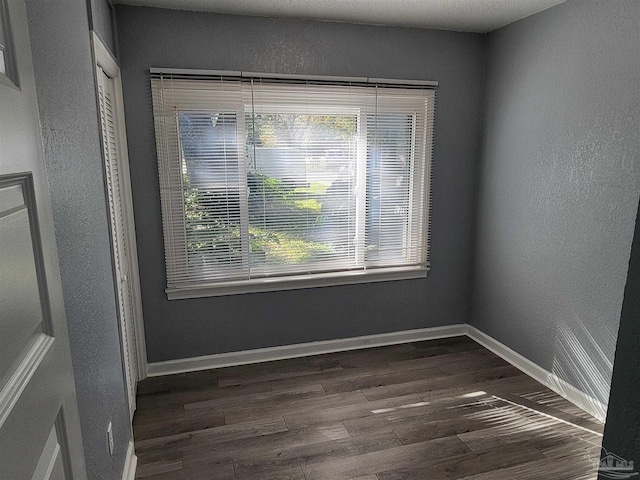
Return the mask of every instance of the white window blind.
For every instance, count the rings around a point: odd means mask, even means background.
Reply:
[[[435,89],[417,85],[398,85],[386,81],[272,78],[249,75],[153,72],[151,78],[161,194],[168,298],[176,298],[424,276],[428,266],[428,228],[430,172],[435,101]]]

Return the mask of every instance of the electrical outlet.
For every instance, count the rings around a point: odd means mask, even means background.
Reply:
[[[109,447],[109,452],[112,457],[114,453],[114,444],[112,426],[112,422],[109,422],[107,430],[108,443]]]

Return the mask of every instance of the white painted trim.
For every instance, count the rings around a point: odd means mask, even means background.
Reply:
[[[94,30],[91,31],[92,42],[96,64],[104,71],[107,76],[114,78],[120,75],[119,67],[115,59],[103,43]]]
[[[604,422],[606,418],[607,405],[583,392],[551,372],[548,371],[538,365],[485,333],[470,325],[466,325],[466,333],[469,337],[508,362],[529,376],[557,393],[594,417]]]
[[[455,324],[455,325],[435,327],[340,339],[258,349],[150,363],[148,365],[147,375],[151,377],[255,363],[337,352],[458,336],[466,335],[540,383],[546,386],[591,415],[604,422],[606,417],[607,405],[587,394],[481,331],[469,324]]]
[[[0,391],[0,428],[4,424],[22,394],[40,365],[43,361],[54,343],[54,337],[40,333],[35,340],[29,349],[26,355],[21,361],[5,385]]]
[[[128,447],[123,471],[122,480],[134,480],[136,472],[137,464],[137,457],[135,454],[134,446],[134,442],[130,440]]]
[[[114,80],[115,90],[115,96],[118,131],[118,152],[121,165],[121,183],[123,198],[123,209],[126,214],[125,223],[127,231],[128,243],[132,247],[129,252],[130,274],[130,281],[133,291],[132,300],[135,312],[134,317],[135,339],[138,377],[138,381],[145,379],[147,374],[147,357],[140,284],[136,237],[129,163],[125,122],[122,83],[118,63],[103,43],[95,31],[91,31],[92,42],[96,66],[103,70],[105,74]]]
[[[378,282],[426,278],[429,267],[418,266],[416,267],[396,267],[364,270],[360,270],[272,277],[254,279],[223,282],[207,285],[199,285],[171,288],[165,290],[168,300],[174,300],[221,296],[240,294],[290,290],[309,288],[315,288]]]
[[[293,358],[314,355],[413,342],[465,335],[467,325],[461,324],[427,328],[348,338],[258,349],[159,362],[148,363],[148,376],[152,377],[194,371]]]

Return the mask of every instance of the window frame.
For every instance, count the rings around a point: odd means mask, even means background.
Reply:
[[[13,38],[13,33],[11,27],[10,15],[7,0],[0,0],[0,51],[2,66],[4,71],[0,70],[0,84],[20,91],[20,84],[18,68],[16,60],[16,55]]]
[[[293,273],[244,279],[205,281],[199,279],[192,281],[183,281],[178,285],[168,285],[165,291],[169,300],[321,287],[388,281],[425,278],[429,270],[429,228],[431,212],[431,175],[435,106],[435,82],[409,82],[368,79],[358,81],[369,87],[374,82],[399,88],[397,84],[414,89],[419,85],[425,86],[434,92],[421,99],[424,111],[424,129],[419,140],[414,136],[411,146],[412,152],[416,147],[416,142],[420,141],[425,157],[420,162],[411,161],[411,170],[419,163],[422,175],[411,174],[408,214],[409,224],[413,223],[415,215],[420,215],[421,237],[425,240],[419,245],[425,249],[420,254],[423,260],[415,265],[391,266],[368,268],[364,265],[332,271],[313,273]],[[154,119],[156,123],[156,139],[165,243],[165,262],[167,278],[174,267],[171,261],[177,248],[186,250],[186,218],[183,199],[179,210],[175,205],[177,196],[174,191],[172,200],[168,188],[168,175],[182,175],[182,158],[179,141],[174,145],[161,135],[168,128],[179,129],[178,113],[191,110],[174,104],[175,114],[172,121],[162,110],[160,125],[154,95]],[[361,118],[371,114],[369,110],[363,110],[360,101],[339,108],[357,113],[359,126],[358,130],[357,177],[361,179],[367,177],[367,122]],[[240,104],[233,105],[225,99],[220,102],[220,112],[236,114],[237,132],[244,132],[245,116],[247,105],[244,100]],[[329,81],[332,86],[345,80],[333,77],[295,77],[296,81],[312,79],[322,84]],[[247,187],[247,169],[246,162],[239,160],[238,165],[240,188]],[[166,69],[152,69],[152,90],[156,96],[158,75],[173,74]],[[422,205],[419,211],[412,211],[412,205],[417,196],[413,191],[418,186],[424,197],[419,199]],[[237,134],[238,159],[243,159],[245,145]],[[181,220],[172,220],[170,233],[164,219],[167,213],[173,217],[178,216]],[[243,251],[249,247],[242,244],[243,266],[251,256]],[[314,104],[314,108],[329,111],[332,106],[327,104],[319,105]],[[215,72],[214,78],[236,72]],[[189,71],[180,71],[180,75],[189,78]],[[198,80],[202,80],[202,71],[196,71]],[[353,79],[348,79],[348,85],[353,85]],[[260,78],[271,78],[262,74]],[[250,268],[248,262],[245,268]],[[257,75],[251,74],[252,79]],[[175,134],[180,137],[179,131]]]

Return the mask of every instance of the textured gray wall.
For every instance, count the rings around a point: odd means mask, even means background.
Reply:
[[[625,290],[613,371],[609,407],[603,440],[603,448],[629,461],[633,461],[637,472],[640,465],[640,389],[640,320],[640,261],[640,203],[639,205],[628,275]],[[601,479],[610,478],[600,475]]]
[[[64,297],[88,475],[90,479],[116,479],[121,477],[131,431],[123,376],[114,291],[95,91],[86,3],[82,0],[27,0],[27,6],[45,159],[48,175]],[[108,421],[113,421],[115,457],[109,455],[106,433]]]
[[[478,160],[483,61],[483,36],[476,34],[223,15],[123,6],[116,6],[119,38],[144,311],[149,361],[156,361],[287,344],[348,337],[440,325],[467,322],[474,180]],[[148,71],[149,67],[169,67],[436,80],[440,82],[437,99],[432,230],[432,270],[427,279],[167,302],[158,180]]]
[[[474,299],[471,323],[541,366],[606,403],[640,187],[640,104],[637,85],[640,78],[640,1],[598,1],[586,0],[568,2],[491,33],[488,41],[483,153],[479,202]]]
[[[117,56],[117,47],[114,29],[114,21],[115,13],[109,0],[89,0],[90,15],[89,19],[90,23],[90,28],[95,31],[103,43],[110,51],[115,56]]]

